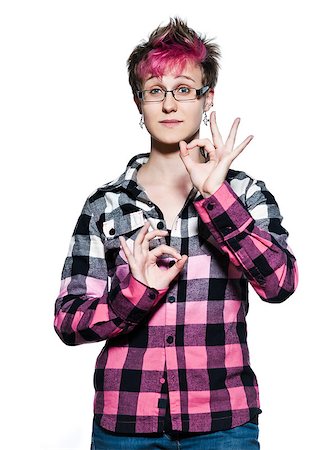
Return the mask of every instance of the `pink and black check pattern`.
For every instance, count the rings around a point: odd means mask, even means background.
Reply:
[[[185,432],[206,432],[228,429],[245,423],[261,412],[256,377],[250,365],[245,317],[248,311],[248,283],[263,300],[274,304],[285,300],[296,290],[298,273],[295,258],[287,243],[288,232],[282,227],[282,218],[276,201],[263,182],[253,179],[244,172],[230,170],[226,179],[218,190],[205,200],[195,187],[191,191],[168,236],[152,240],[150,248],[167,243],[189,258],[183,270],[167,289],[157,290],[138,281],[131,274],[126,257],[120,247],[119,235],[123,235],[131,250],[138,233],[145,222],[150,221],[150,230],[156,228],[167,229],[162,213],[137,183],[137,171],[148,159],[149,153],[135,155],[129,162],[125,171],[119,178],[99,188],[88,197],[75,228],[63,269],[60,293],[56,301],[54,327],[59,336],[68,346],[107,340],[97,359],[94,380],[95,391],[94,408],[95,418],[102,427],[112,431],[132,433],[163,432],[166,406],[169,400],[172,429]],[[157,264],[165,271],[175,260],[169,255],[162,255]]]

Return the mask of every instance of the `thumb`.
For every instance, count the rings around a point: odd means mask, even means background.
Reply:
[[[176,261],[176,262],[168,271],[172,276],[174,278],[178,275],[183,268],[188,258],[188,256],[183,254],[181,259]]]

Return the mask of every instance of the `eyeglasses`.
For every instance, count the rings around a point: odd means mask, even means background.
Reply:
[[[181,86],[173,90],[165,90],[161,88],[155,88],[148,90],[137,91],[138,98],[145,102],[161,102],[165,99],[168,92],[171,92],[175,100],[183,102],[184,101],[189,101],[194,100],[198,97],[202,96],[209,90],[209,86],[204,86],[199,89],[192,88],[185,86]]]

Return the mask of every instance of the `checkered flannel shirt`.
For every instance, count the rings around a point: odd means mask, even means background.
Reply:
[[[298,276],[295,257],[287,243],[288,232],[282,227],[282,218],[276,201],[263,182],[252,178],[242,171],[229,170],[227,177],[217,191],[206,199],[193,187],[168,236],[151,240],[150,249],[164,243],[189,256],[187,262],[177,278],[165,289],[158,290],[135,279],[131,273],[126,257],[120,246],[119,236],[123,235],[130,249],[144,222],[149,221],[151,229],[167,229],[163,214],[137,183],[137,171],[148,159],[149,153],[135,155],[128,163],[125,172],[117,179],[100,187],[87,198],[75,228],[63,269],[60,293],[56,301],[54,327],[61,340],[69,346],[107,340],[97,359],[94,377],[94,418],[101,426],[111,431],[133,433],[163,432],[165,411],[169,400],[172,430],[187,432],[206,432],[229,429],[247,422],[261,412],[257,380],[251,367],[247,343],[246,316],[248,309],[248,284],[266,302],[279,303],[287,299],[295,290]],[[163,271],[169,268],[176,260],[166,253],[156,261]]]

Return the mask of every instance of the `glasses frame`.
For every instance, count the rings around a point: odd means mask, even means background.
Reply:
[[[176,99],[175,94],[175,90],[176,92],[179,88],[174,89],[172,90],[168,90],[162,89],[164,92],[164,96],[162,100],[144,100],[144,93],[147,92],[151,91],[151,89],[148,90],[136,91],[137,95],[139,99],[146,103],[160,103],[164,101],[168,92],[172,93],[174,99],[179,102],[186,102],[195,100],[203,95],[209,90],[209,86],[205,85],[199,89],[191,88],[189,89],[195,89],[196,91],[196,98],[194,99],[190,99],[180,100]]]

